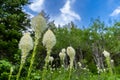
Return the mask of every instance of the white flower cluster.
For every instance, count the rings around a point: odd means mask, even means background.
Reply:
[[[49,29],[48,29],[44,35],[43,38],[42,42],[44,46],[45,46],[47,50],[51,50],[56,43],[56,38],[53,32]]]
[[[67,53],[70,58],[70,60],[74,60],[75,56],[75,52],[74,48],[72,48],[71,46],[67,48]]]
[[[104,49],[103,54],[105,57],[109,57],[110,55],[110,53],[105,50]]]
[[[35,32],[35,36],[38,40],[41,36],[41,35],[43,32],[47,27],[47,25],[46,21],[43,16],[39,14],[39,15],[36,16],[32,18],[31,23],[31,25],[32,27]]]
[[[22,58],[21,63],[24,63],[27,55],[28,55],[29,51],[33,49],[33,41],[30,35],[30,33],[24,33],[24,34],[20,40],[19,45],[19,49],[21,49],[22,53],[21,58],[21,60]]]
[[[19,49],[21,49],[22,53],[27,53],[31,50],[33,49],[33,41],[30,35],[30,33],[26,32],[28,33],[24,33],[24,34],[20,40],[19,45]]]
[[[70,58],[70,68],[71,70],[73,66],[73,62],[75,57],[75,51],[73,47],[69,46],[67,49],[67,53]]]
[[[65,53],[65,49],[63,48],[61,52],[59,54],[60,59],[63,61],[64,61],[66,54]]]

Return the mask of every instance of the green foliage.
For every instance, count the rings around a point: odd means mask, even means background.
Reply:
[[[77,69],[73,69],[72,73],[71,74],[70,80],[89,80],[87,79],[92,80],[119,80],[120,78],[120,76],[118,75],[114,76],[116,75],[110,76],[106,73],[95,74],[91,73],[88,69],[80,68]],[[46,76],[45,74],[44,80],[68,80],[69,72],[69,70],[61,67],[62,68],[56,68],[58,69],[53,68],[49,68],[47,71]],[[42,76],[42,71],[40,70],[33,70],[32,74],[31,72],[30,80],[41,80]],[[21,77],[21,79],[19,80],[24,80],[25,78],[26,77]]]
[[[5,60],[0,60],[0,74],[1,72],[0,76],[0,80],[7,80],[8,78],[11,66],[11,63]]]
[[[26,26],[29,26],[29,20],[27,19],[27,15],[22,11],[22,7],[27,4],[28,4],[28,0],[21,0],[23,1],[19,0],[1,0],[0,3],[0,15],[1,13],[0,18],[0,46],[1,44],[0,49],[0,55],[1,53],[0,59],[5,58],[6,58],[11,61],[14,62],[16,62],[16,60],[14,60],[14,56],[12,56],[19,53],[18,48],[18,42],[22,34],[21,35],[21,31],[26,29]]]

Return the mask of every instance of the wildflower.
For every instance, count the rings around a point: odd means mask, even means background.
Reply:
[[[49,28],[45,34],[44,34],[42,43],[44,43],[42,44],[46,47],[47,51],[52,49],[53,47],[56,43],[56,38],[52,31],[51,31]]]
[[[52,63],[54,59],[52,56],[49,56],[49,61]]]
[[[65,53],[65,49],[63,48],[59,54],[59,56],[62,62],[63,61],[64,61],[66,54]]]
[[[67,53],[70,58],[70,70],[71,70],[73,66],[73,62],[75,57],[75,52],[74,48],[72,48],[71,46],[67,48]]]
[[[21,49],[22,53],[21,58],[21,62],[18,74],[17,73],[17,77],[16,80],[18,80],[22,69],[25,62],[27,56],[29,52],[29,51],[33,49],[33,41],[30,35],[30,33],[24,33],[23,37],[20,39],[19,45],[19,49]]]
[[[24,33],[24,34],[19,43],[19,49],[21,49],[22,53],[27,53],[31,50],[33,49],[33,41],[30,35],[30,33]],[[26,54],[21,54],[24,55]]]
[[[66,54],[61,52],[59,54],[60,59],[63,61],[64,61]]]
[[[104,49],[103,53],[105,57],[109,57],[110,55],[110,53],[105,50]]]
[[[30,33],[24,33],[24,34],[19,43],[19,50],[20,48],[22,52],[21,59],[21,63],[25,63],[26,56],[28,55],[29,51],[33,49],[33,41],[30,35]]]
[[[103,53],[106,59],[107,67],[108,65],[108,70],[111,76],[112,74],[113,76],[113,72],[111,62],[110,53],[104,50],[104,52]]]
[[[51,50],[56,43],[56,38],[52,31],[51,31],[49,28],[43,36],[43,38],[42,42],[45,47],[46,47],[47,51],[47,55],[45,59],[45,63],[43,72],[42,76],[42,80],[44,80],[44,77],[46,73],[47,67],[49,60],[49,58]]]
[[[47,25],[46,21],[43,16],[39,14],[38,16],[33,17],[31,21],[31,25],[33,29],[35,32],[35,36],[38,40],[41,36],[41,32],[42,34],[43,32],[47,27]]]
[[[74,60],[75,56],[75,52],[74,48],[72,48],[71,46],[67,48],[67,53],[71,60]]]

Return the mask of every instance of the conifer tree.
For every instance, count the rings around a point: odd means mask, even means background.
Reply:
[[[21,32],[27,28],[28,25],[29,27],[29,19],[27,18],[27,14],[24,13],[22,9],[22,7],[28,4],[29,4],[28,0],[0,0],[0,59],[6,58],[11,60],[12,62],[13,60],[14,55],[18,53],[19,52],[18,49],[18,43],[22,34]]]

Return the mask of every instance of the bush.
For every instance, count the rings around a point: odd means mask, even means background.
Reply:
[[[0,74],[1,72],[0,76],[0,80],[7,80],[8,78],[11,66],[11,63],[9,61],[5,60],[0,60]]]

